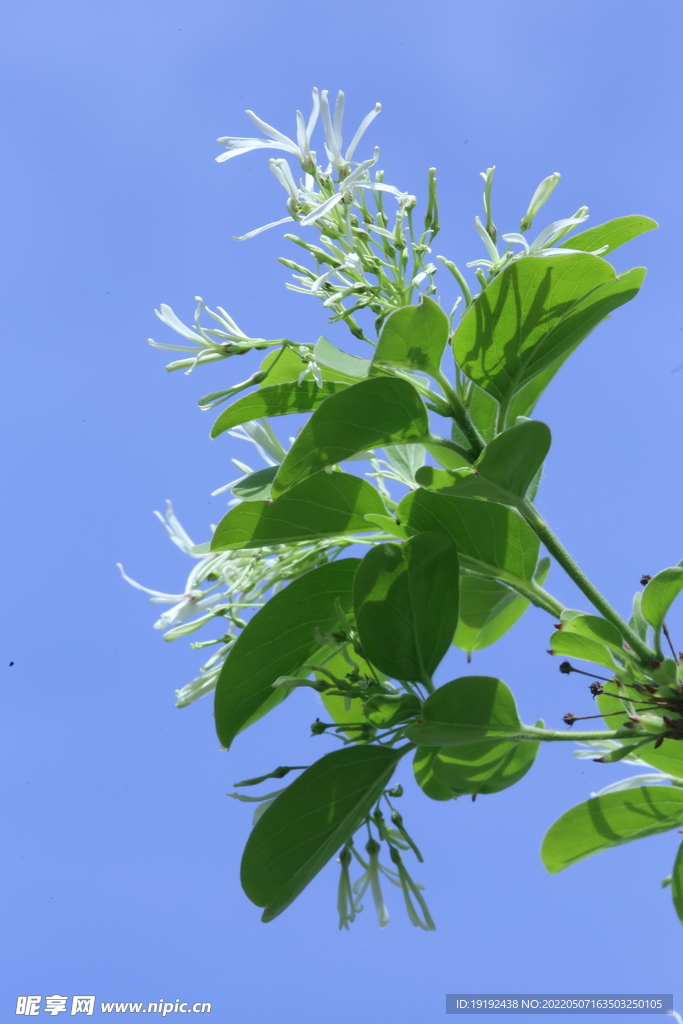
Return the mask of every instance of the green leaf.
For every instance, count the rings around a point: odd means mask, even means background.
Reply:
[[[552,654],[578,658],[591,663],[603,666],[611,671],[616,671],[617,666],[607,648],[602,644],[590,638],[576,633],[566,632],[564,628],[551,636]]]
[[[282,464],[273,484],[273,495],[278,496],[299,482],[327,467],[335,465],[362,451],[375,447],[419,441],[428,433],[427,411],[416,389],[404,379],[377,377],[362,381],[329,398],[313,413],[295,441]]]
[[[453,338],[453,350],[458,364],[474,382],[507,407],[515,394],[537,375],[581,341],[610,312],[635,296],[646,272],[640,267],[617,277],[612,266],[598,257],[581,253],[574,255],[520,259],[502,272],[483,292],[465,314]]]
[[[414,775],[418,784],[428,797],[434,800],[443,801],[455,799],[455,794],[436,780],[433,771],[434,762],[439,753],[439,748],[420,746],[416,750],[413,762]]]
[[[519,499],[524,499],[529,488],[543,464],[551,444],[550,429],[540,421],[526,420],[502,432],[487,444],[474,466],[476,473],[461,471],[434,471],[442,487],[446,485],[447,474],[451,475],[450,492],[476,497],[480,497],[515,505]],[[417,473],[417,482],[432,487],[427,481],[429,467],[425,467]]]
[[[359,724],[364,720],[362,699],[356,698],[346,698],[323,691],[320,695],[326,710],[335,723],[345,725],[350,723]],[[319,663],[326,669],[339,679],[345,680],[348,674],[353,671],[350,664],[338,649],[331,658],[321,659]],[[353,652],[353,661],[361,675],[371,679],[378,675],[383,682],[385,675],[372,670],[365,660]],[[323,671],[315,671],[315,678],[330,683],[329,677]],[[350,730],[346,734],[353,739],[357,739],[358,731]]]
[[[211,551],[245,549],[359,532],[368,532],[376,527],[364,517],[369,514],[386,514],[385,506],[377,490],[367,481],[353,475],[341,473],[323,473],[302,482],[274,501],[246,501],[232,508],[219,523],[211,542]]]
[[[271,485],[277,471],[278,466],[272,466],[252,473],[238,483],[233,486],[232,491],[233,495],[243,501],[269,501],[271,492]]]
[[[365,517],[369,523],[402,541],[407,540],[408,535],[403,527],[396,523],[396,520],[385,514],[380,515],[374,514],[370,514]]]
[[[306,379],[300,384],[294,381],[263,387],[237,401],[223,411],[214,424],[210,436],[215,438],[225,431],[246,422],[265,417],[271,417],[289,414],[309,412],[315,409],[328,397],[344,389],[347,385],[340,382],[324,381],[321,388],[314,380]]]
[[[367,377],[371,366],[371,361],[351,354],[339,349],[322,335],[314,347],[314,356],[319,366],[324,367],[323,377],[326,371],[339,374],[354,381]]]
[[[529,526],[515,509],[505,505],[473,498],[448,495],[421,489],[406,496],[397,507],[396,516],[399,523],[414,533],[432,531],[445,533],[453,537],[457,545],[462,567],[484,575],[512,582],[532,580],[538,557],[539,541]]]
[[[445,747],[476,744],[488,738],[505,739],[518,734],[521,727],[513,695],[505,683],[495,678],[483,676],[469,676],[456,679],[439,688],[425,700],[422,711],[423,724],[412,726],[406,730],[406,736],[413,742],[427,746]]]
[[[683,587],[683,567],[676,566],[662,571],[652,578],[647,584],[642,594],[641,612],[643,616],[650,625],[659,630],[671,605]]]
[[[404,750],[368,745],[352,745],[327,754],[309,768],[274,800],[252,830],[242,858],[241,879],[245,894],[257,905],[265,908],[262,921],[271,921],[286,909],[356,830],[386,786]]]
[[[559,247],[587,251],[593,251],[605,245],[610,247],[601,255],[605,256],[623,244],[643,233],[659,226],[657,222],[647,217],[634,215],[617,218],[596,226],[578,234],[561,243]]]
[[[528,601],[503,584],[495,580],[461,574],[460,586],[460,618],[453,643],[459,648],[470,652],[490,646],[508,631],[520,618],[529,606]],[[539,564],[535,577],[538,583],[543,584],[550,567],[550,560],[544,557]]]
[[[362,648],[369,661],[395,679],[430,683],[432,675],[450,646],[458,621],[459,567],[456,545],[444,533],[420,533],[403,544],[383,543],[371,549],[360,564],[354,583],[354,610]]]
[[[675,909],[681,923],[683,923],[683,842],[679,847],[675,861],[671,880],[672,890],[672,897]]]
[[[456,795],[473,794],[490,794],[501,791],[517,783],[530,769],[535,759],[540,743],[535,741],[487,741],[469,746],[446,747],[440,750],[434,760],[433,769],[436,780],[451,789]]]
[[[623,639],[617,627],[601,617],[587,614],[580,613],[573,616],[562,623],[561,633],[574,633],[588,638],[613,649],[623,655],[624,654]]]
[[[214,709],[217,732],[223,746],[228,747],[237,733],[274,693],[272,685],[281,675],[293,675],[320,649],[314,635],[317,628],[322,635],[338,625],[339,617],[335,604],[338,599],[345,612],[350,611],[352,582],[359,563],[359,559],[345,559],[323,565],[294,580],[285,588],[273,596],[250,620],[229,652],[218,679]]]
[[[411,369],[433,375],[439,373],[442,357],[449,337],[449,322],[447,316],[434,300],[423,295],[419,304],[402,307],[391,313],[382,327],[372,362],[373,369],[383,364]]]
[[[260,385],[261,390],[271,386],[291,382],[297,382],[300,374],[305,370],[308,363],[314,354],[314,349],[310,346],[300,346],[307,358],[302,358],[300,354],[289,347],[269,353],[262,362],[260,367],[261,371],[267,371],[268,375]],[[320,364],[323,381],[336,381],[348,384],[356,383],[356,377]]]
[[[363,714],[371,724],[379,728],[383,728],[413,719],[420,713],[421,703],[417,696],[410,694],[387,694],[371,696],[363,705]]]
[[[683,790],[660,786],[645,786],[634,789],[624,790],[593,798],[567,811],[551,826],[543,841],[541,853],[543,862],[550,873],[556,873],[574,863],[597,852],[637,839],[674,829],[680,825],[683,814]]]

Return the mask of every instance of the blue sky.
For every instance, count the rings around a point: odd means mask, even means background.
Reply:
[[[380,100],[384,109],[369,131],[390,181],[423,198],[427,167],[438,168],[441,199],[440,252],[461,263],[482,256],[471,222],[480,209],[481,170],[496,164],[496,222],[513,231],[536,184],[557,169],[564,178],[547,208],[550,220],[589,205],[592,225],[630,212],[653,216],[662,226],[614,255],[618,269],[644,264],[650,269],[640,298],[602,325],[565,368],[536,410],[555,436],[538,504],[575,557],[624,612],[643,572],[653,573],[682,559],[679,451],[683,403],[683,313],[679,296],[681,5],[625,2],[446,2],[296,8],[273,0],[87,3],[7,2],[0,16],[3,153],[3,469],[4,607],[2,632],[4,843],[2,1020],[13,1015],[17,994],[95,993],[99,1000],[206,1000],[220,1021],[432,1021],[442,1017],[445,992],[675,992],[681,1009],[680,969],[683,933],[660,881],[671,869],[678,837],[672,832],[601,855],[551,879],[537,856],[543,832],[558,815],[621,771],[575,760],[564,744],[543,751],[530,775],[509,793],[439,806],[409,790],[403,811],[427,858],[419,872],[439,929],[434,935],[413,930],[395,898],[390,927],[380,932],[369,909],[347,934],[336,931],[336,868],[327,868],[287,913],[266,927],[239,887],[238,870],[252,812],[225,797],[235,781],[328,749],[307,736],[315,698],[299,694],[221,754],[214,734],[209,700],[179,712],[172,693],[195,675],[202,656],[181,640],[168,646],[151,627],[155,609],[120,580],[115,562],[149,587],[178,591],[188,568],[151,513],[170,497],[184,526],[198,543],[225,511],[225,497],[209,495],[233,476],[229,458],[246,456],[238,441],[207,439],[212,415],[197,411],[196,398],[247,376],[230,361],[189,376],[164,372],[164,355],[145,345],[166,332],[152,312],[163,301],[189,320],[196,295],[225,308],[248,333],[312,342],[323,331],[343,345],[344,331],[327,328],[321,306],[285,290],[287,244],[276,230],[243,244],[231,237],[284,214],[283,194],[259,152],[217,165],[217,136],[251,134],[246,107],[288,132],[297,107],[308,110],[311,86],[346,91],[350,125]],[[587,695],[545,655],[549,622],[533,611],[503,642],[475,657],[474,670],[504,677],[517,695],[523,720],[556,723],[567,710],[588,713]],[[578,599],[556,570],[550,588],[571,605]],[[464,655],[453,654],[442,679],[465,671]],[[674,638],[683,637],[681,611],[670,622]]]

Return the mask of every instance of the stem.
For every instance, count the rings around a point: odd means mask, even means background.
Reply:
[[[464,404],[449,381],[440,369],[430,374],[439,385],[450,405],[451,415],[460,428],[471,445],[475,457],[479,456],[483,450],[485,443],[473,422]]]
[[[643,664],[649,667],[652,661],[656,659],[655,654],[619,615],[586,576],[537,511],[530,503],[524,501],[519,504],[519,510],[547,549],[587,598],[601,614],[617,628],[628,645],[640,658]]]
[[[630,741],[646,739],[656,740],[656,734],[644,734],[633,729],[626,729],[586,731],[561,731],[522,725],[522,731],[514,737],[509,738],[536,741],[567,741],[582,742],[599,740],[624,739],[629,739]]]

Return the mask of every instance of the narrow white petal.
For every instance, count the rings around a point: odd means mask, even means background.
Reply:
[[[288,216],[277,221],[265,225],[253,230],[242,236],[235,236],[235,240],[247,240],[254,237],[262,232],[285,223],[294,221],[294,217]]]
[[[352,140],[345,154],[345,159],[348,163],[352,158],[356,148],[360,140],[367,129],[372,122],[381,111],[382,108],[380,103],[377,103],[373,111],[367,114],[361,123]]]
[[[203,344],[203,339],[194,331],[189,328],[181,322],[170,306],[166,304],[162,303],[159,310],[155,310],[155,314],[161,320],[175,331],[185,337]]]
[[[258,117],[253,111],[247,109],[246,113],[255,124],[259,128],[272,139],[287,146],[296,148],[294,142]]]
[[[153,596],[156,597],[157,601],[173,603],[183,599],[184,595],[168,594],[147,588],[138,583],[129,577],[125,572],[121,563],[116,563],[124,580],[135,588]]]
[[[341,201],[343,197],[341,193],[337,193],[323,202],[318,207],[302,218],[300,222],[302,226],[307,226],[313,223],[321,217],[325,216],[329,211]]]
[[[312,134],[317,122],[320,110],[320,98],[318,89],[314,87],[312,91],[312,96],[313,104],[311,114],[308,121],[306,131],[309,144]]]

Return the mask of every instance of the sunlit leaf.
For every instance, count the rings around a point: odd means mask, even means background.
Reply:
[[[385,514],[385,506],[377,490],[367,481],[353,475],[341,473],[322,473],[303,481],[274,501],[245,501],[231,509],[218,524],[211,542],[211,550],[245,549],[360,532],[369,532],[377,527],[365,518],[369,514]]]
[[[283,462],[273,484],[272,494],[277,497],[299,482],[327,467],[333,466],[362,451],[397,443],[402,444],[422,440],[428,432],[427,411],[417,390],[405,380],[387,377],[377,377],[362,381],[327,399],[312,415],[295,441]]]
[[[211,437],[215,438],[225,431],[246,422],[265,417],[281,416],[288,414],[309,412],[315,409],[328,397],[344,389],[347,385],[340,382],[324,381],[321,388],[314,380],[306,379],[299,384],[295,381],[263,387],[233,403],[218,418],[211,429]]]
[[[658,223],[650,218],[637,215],[632,215],[614,219],[573,236],[559,244],[560,248],[576,249],[588,252],[593,251],[606,245],[609,247],[601,254],[605,256],[623,244],[643,233],[657,227]]]
[[[550,873],[555,873],[592,854],[630,841],[677,828],[683,818],[683,790],[664,786],[646,786],[636,789],[625,790],[596,797],[569,810],[552,825],[543,841],[541,854],[543,862]]]
[[[513,695],[505,683],[495,678],[483,676],[469,676],[456,679],[440,687],[425,701],[422,711],[423,723],[411,726],[405,732],[411,741],[422,745],[444,747],[477,744],[487,739],[504,739],[518,735],[521,727]]]
[[[683,587],[683,567],[677,566],[662,571],[652,578],[647,584],[642,594],[641,611],[646,621],[656,629],[660,629],[671,605]]]
[[[384,364],[434,374],[439,372],[442,358],[449,337],[449,322],[447,316],[434,300],[423,295],[418,305],[405,306],[391,313],[382,327],[372,362],[373,369]]]

